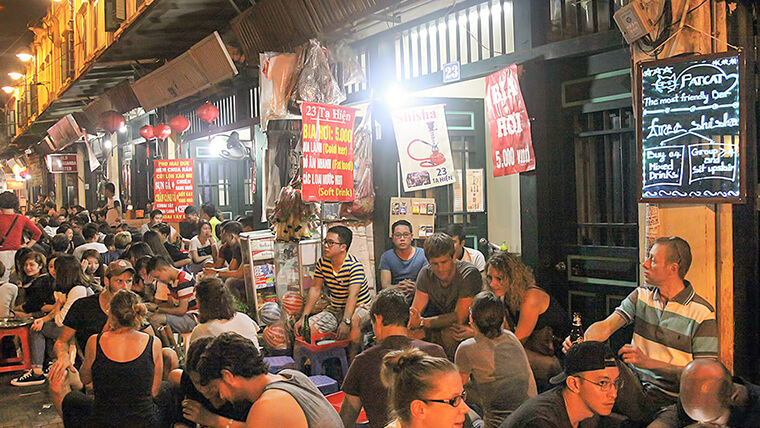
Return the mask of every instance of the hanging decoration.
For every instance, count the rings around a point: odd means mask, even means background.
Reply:
[[[172,129],[170,126],[163,123],[160,123],[153,127],[155,137],[161,140],[165,140],[171,135]]]
[[[101,128],[106,131],[112,133],[119,131],[126,123],[124,117],[116,111],[112,110],[104,112],[100,114],[98,123]]]
[[[209,124],[215,120],[219,117],[219,109],[211,103],[207,102],[197,108],[196,113],[200,119]]]
[[[143,125],[139,130],[140,135],[147,140],[151,140],[151,139],[155,138],[153,126],[149,125]]]
[[[171,119],[170,124],[171,129],[176,132],[179,136],[178,141],[179,154],[182,155],[182,135],[189,129],[191,125],[188,119],[181,115],[178,115]]]

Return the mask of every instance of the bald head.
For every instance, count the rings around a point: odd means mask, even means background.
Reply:
[[[712,422],[727,416],[730,412],[730,408],[734,389],[731,375],[722,363],[715,359],[702,358],[694,360],[686,366],[681,375],[680,392],[680,400],[687,415],[697,422]]]

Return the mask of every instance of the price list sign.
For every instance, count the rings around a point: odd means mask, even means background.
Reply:
[[[353,139],[355,109],[334,105],[305,102],[301,105],[303,130],[303,171],[302,194],[303,200],[311,202],[318,201],[342,202],[354,200],[354,169],[353,160],[354,156]]]
[[[641,185],[641,202],[667,201],[674,202],[743,202],[745,196],[743,138],[744,121],[740,88],[743,65],[742,55],[735,53],[692,56],[640,64],[637,71],[640,86],[637,134],[640,149]]]
[[[164,222],[175,222],[184,220],[184,211],[186,207],[194,204],[194,166],[193,159],[169,159],[165,160],[154,160],[154,208],[163,211]]]

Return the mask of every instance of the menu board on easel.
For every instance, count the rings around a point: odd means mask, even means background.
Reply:
[[[744,202],[746,194],[744,150],[745,124],[743,101],[744,94],[740,91],[743,73],[743,56],[739,51],[719,54],[691,56],[643,63],[638,66],[638,130],[639,163],[641,174],[639,199],[643,202],[698,202],[737,203]]]
[[[394,222],[403,219],[409,221],[412,226],[412,231],[414,239],[422,239],[433,235],[436,209],[435,199],[431,198],[405,198],[391,197],[390,212],[389,234],[393,233],[390,228]]]

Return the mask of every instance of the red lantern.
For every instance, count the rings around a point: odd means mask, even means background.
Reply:
[[[179,115],[171,119],[170,124],[171,129],[178,133],[182,134],[187,131],[190,127],[190,123],[188,119],[183,116]]]
[[[219,111],[217,107],[207,101],[206,103],[200,106],[196,111],[197,114],[200,119],[208,123],[210,123],[217,119],[219,115]]]
[[[102,113],[99,117],[99,126],[104,130],[111,133],[119,131],[126,124],[125,120],[122,115],[117,112],[118,111],[110,110]]]
[[[154,128],[150,125],[143,125],[139,130],[140,135],[147,140],[151,140],[151,139],[155,138],[154,132]]]
[[[165,140],[170,136],[172,131],[171,127],[163,123],[160,123],[154,127],[154,133],[157,139]]]

